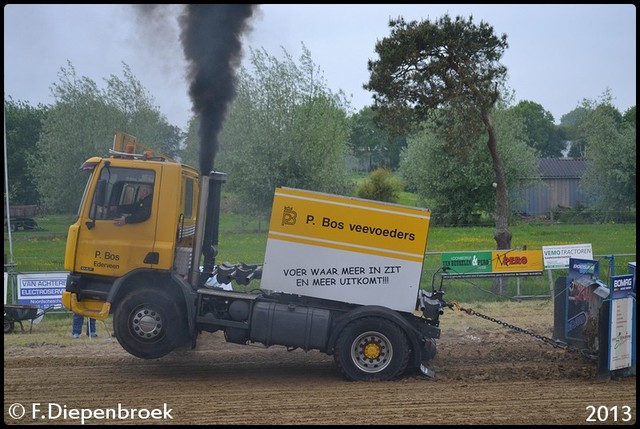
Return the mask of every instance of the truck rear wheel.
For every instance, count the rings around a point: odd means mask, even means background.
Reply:
[[[334,359],[341,371],[348,380],[357,381],[382,381],[389,380],[399,377],[406,369],[409,359],[409,345],[405,334],[398,325],[388,320],[376,317],[368,317],[353,321],[344,328],[337,341]]]
[[[122,299],[115,312],[114,319],[114,332],[121,346],[128,352],[137,357],[145,359],[154,359],[164,356],[188,340],[188,336],[184,316],[180,311],[176,302],[166,291],[153,288],[145,288],[129,294]]]

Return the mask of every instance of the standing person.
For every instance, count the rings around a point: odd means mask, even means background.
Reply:
[[[72,335],[74,339],[80,338],[82,332],[82,328],[84,323],[84,317],[73,313],[73,320]],[[89,327],[87,330],[87,336],[93,338],[97,337],[96,328],[96,320],[92,318],[89,318]]]

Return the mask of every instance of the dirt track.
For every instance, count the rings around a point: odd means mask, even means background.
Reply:
[[[171,423],[178,424],[560,424],[597,424],[587,421],[590,406],[609,408],[606,424],[633,424],[636,420],[636,376],[598,381],[595,364],[575,353],[552,347],[536,338],[463,314],[448,328],[446,315],[442,323],[443,332],[438,344],[438,354],[430,366],[436,373],[434,380],[411,374],[399,381],[370,383],[343,381],[331,357],[314,351],[287,351],[282,347],[247,347],[224,342],[219,333],[200,335],[197,349],[177,351],[157,361],[144,361],[128,355],[116,341],[82,339],[70,346],[50,345],[4,348],[4,421],[9,424],[40,423],[80,423],[78,418],[32,418],[34,404],[46,413],[50,403],[54,403],[52,410],[84,408],[92,410],[109,408],[138,409],[170,409],[171,420],[135,419],[90,419],[86,423],[109,424]],[[26,417],[14,420],[11,413],[16,411],[15,402],[27,408]],[[623,406],[628,406],[631,419],[624,423]],[[547,308],[543,325],[549,325]],[[613,415],[612,407],[617,407],[617,420]],[[551,335],[550,329],[541,335]]]

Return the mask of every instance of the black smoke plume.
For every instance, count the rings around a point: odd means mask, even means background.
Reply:
[[[200,120],[199,136],[200,142],[199,148],[200,168],[201,174],[208,174],[212,169],[219,144],[218,137],[229,105],[234,99],[236,92],[236,69],[240,64],[242,53],[241,36],[249,27],[248,22],[254,11],[254,5],[246,4],[208,4],[200,5],[190,4],[185,6],[184,12],[179,19],[181,34],[180,38],[188,65],[187,76],[193,112]]]

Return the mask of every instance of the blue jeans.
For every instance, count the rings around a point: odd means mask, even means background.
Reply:
[[[82,329],[84,322],[84,317],[76,314],[73,314],[73,328],[72,333],[80,335],[82,333]],[[92,337],[96,335],[96,320],[89,317],[89,324]],[[89,332],[86,333],[89,335]]]

